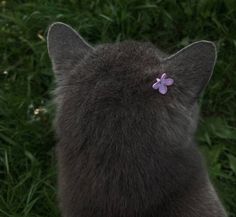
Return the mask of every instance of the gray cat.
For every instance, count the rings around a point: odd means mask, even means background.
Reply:
[[[56,99],[57,106],[56,125],[56,131],[58,139],[57,152],[59,175],[58,181],[60,205],[63,217],[224,217],[226,214],[210,182],[201,156],[196,146],[194,136],[196,130],[198,118],[198,110],[197,99],[210,79],[216,60],[216,48],[212,42],[202,41],[191,44],[173,55],[169,56],[163,53],[150,43],[142,43],[129,41],[92,47],[74,30],[65,24],[61,23],[55,23],[50,27],[48,35],[48,45],[49,55],[52,61],[57,82]]]

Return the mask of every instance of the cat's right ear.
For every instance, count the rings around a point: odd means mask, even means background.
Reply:
[[[182,49],[176,53],[168,57],[163,59],[162,64],[164,71],[167,72],[170,77],[174,80],[174,85],[177,89],[179,93],[178,94],[183,96],[187,96],[191,101],[197,99],[204,89],[209,81],[212,75],[217,56],[215,44],[211,41],[201,41],[195,42]]]
[[[57,22],[52,24],[49,28],[47,38],[48,53],[53,64],[54,71],[56,75],[57,79],[62,80],[64,76],[72,70],[75,64],[79,62],[89,52],[93,50],[93,49],[76,31],[66,24],[59,22]]]

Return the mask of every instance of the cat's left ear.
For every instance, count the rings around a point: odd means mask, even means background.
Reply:
[[[56,76],[60,78],[61,75],[68,73],[68,71],[72,69],[74,63],[79,61],[84,58],[85,55],[93,49],[75,30],[66,24],[60,22],[56,22],[49,27],[47,38],[48,52],[53,64]]]
[[[163,70],[168,74],[174,79],[174,84],[179,92],[180,91],[181,95],[185,94],[194,98],[197,98],[205,87],[210,79],[213,71],[216,60],[216,47],[214,43],[207,41],[200,41],[192,44],[184,48],[178,52],[166,58],[162,61]]]

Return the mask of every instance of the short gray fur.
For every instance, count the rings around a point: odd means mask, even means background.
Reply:
[[[160,55],[160,51],[153,44],[128,41],[91,47],[77,32],[67,25],[62,23],[55,23],[50,28],[48,34],[48,48],[57,81],[56,97],[57,111],[56,118],[57,152],[59,176],[58,178],[60,206],[63,217],[225,217],[226,214],[210,181],[201,155],[197,149],[195,141],[195,135],[198,119],[198,109],[197,100],[211,77],[216,58],[216,48],[212,42],[200,41],[190,45],[173,55]],[[164,72],[176,82],[169,88],[166,96],[151,88],[156,78]]]

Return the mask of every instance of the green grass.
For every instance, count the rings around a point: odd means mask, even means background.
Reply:
[[[0,165],[0,217],[54,217],[59,216],[56,198],[57,189],[54,151],[55,143],[52,130],[53,108],[51,104],[51,92],[53,88],[53,75],[47,52],[45,39],[48,25],[55,21],[63,21],[73,26],[87,39],[92,43],[120,41],[126,39],[132,39],[152,42],[170,53],[194,41],[202,39],[215,41],[218,49],[218,59],[213,77],[202,100],[202,113],[198,135],[200,146],[207,159],[210,175],[228,212],[230,217],[236,217],[236,58],[236,0],[230,0],[183,0],[178,2],[167,0],[115,0],[76,1],[72,0],[50,0],[10,1],[0,1]]]

